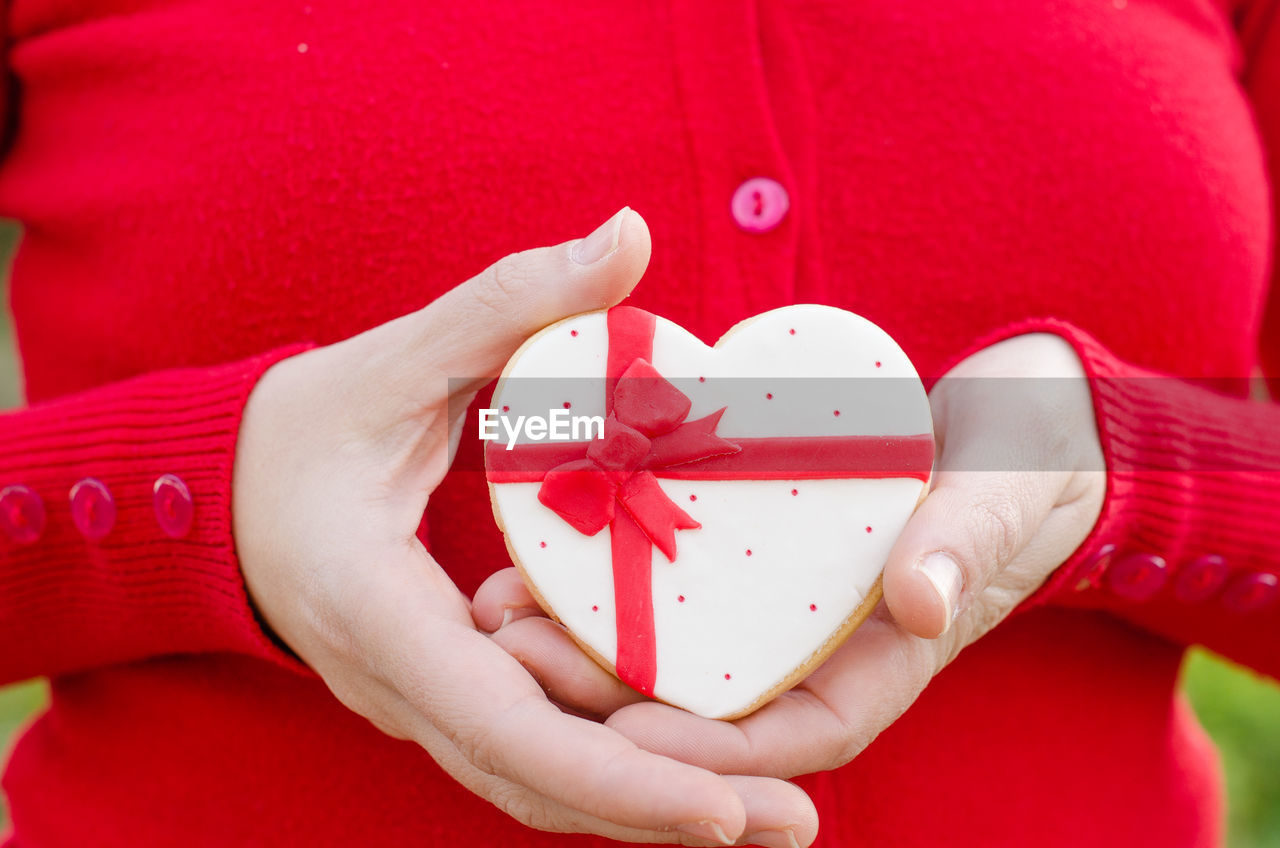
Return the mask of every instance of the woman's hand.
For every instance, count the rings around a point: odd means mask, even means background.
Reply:
[[[340,700],[389,735],[418,743],[457,780],[523,823],[546,830],[596,833],[623,840],[723,845],[745,833],[792,831],[807,845],[816,830],[816,813],[803,791],[781,780],[723,776],[643,751],[620,734],[600,724],[567,715],[551,703],[528,672],[473,626],[470,605],[415,536],[429,497],[446,473],[470,402],[528,336],[562,317],[615,304],[627,295],[645,270],[651,250],[647,228],[639,215],[624,209],[586,239],[511,255],[421,310],[345,341],[282,361],[268,371],[250,396],[240,433],[233,488],[235,537],[249,591],[264,620],[326,683]]]
[[[1057,336],[1036,334],[1009,339],[967,358],[938,383],[930,394],[940,452],[932,489],[892,549],[883,580],[885,603],[806,681],[759,711],[735,722],[712,721],[642,698],[593,666],[554,623],[537,615],[531,599],[511,570],[494,575],[477,593],[473,612],[483,628],[499,628],[493,638],[534,671],[554,699],[577,711],[608,718],[606,724],[647,749],[716,771],[785,777],[835,767],[853,758],[911,705],[931,679],[963,649],[993,628],[1038,587],[1084,540],[1097,520],[1105,492],[1105,473],[1088,384],[1075,350]]]

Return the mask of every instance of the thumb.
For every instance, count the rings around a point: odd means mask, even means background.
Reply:
[[[640,215],[625,206],[585,238],[508,255],[411,316],[416,373],[465,379],[469,386],[455,386],[455,390],[473,389],[496,376],[515,350],[531,335],[562,318],[615,305],[630,293],[648,266],[651,248],[648,228]]]

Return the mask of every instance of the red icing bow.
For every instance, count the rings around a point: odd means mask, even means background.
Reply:
[[[670,562],[676,559],[675,530],[700,528],[700,524],[676,505],[663,491],[651,469],[663,469],[739,452],[739,446],[714,434],[724,408],[695,421],[686,421],[691,401],[643,358],[635,358],[617,380],[612,393],[612,411],[605,423],[603,438],[592,442],[584,459],[562,463],[546,473],[537,498],[579,532],[591,537],[610,524],[619,505]]]

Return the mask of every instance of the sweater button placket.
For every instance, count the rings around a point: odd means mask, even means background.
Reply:
[[[792,165],[782,144],[770,97],[756,6],[753,2],[724,4],[676,3],[671,6],[677,76],[684,102],[700,104],[698,119],[688,124],[691,148],[690,179],[696,181],[702,208],[693,210],[700,220],[703,275],[718,282],[715,292],[717,327],[725,320],[739,320],[795,300],[798,232]],[[778,65],[777,73],[798,73]]]

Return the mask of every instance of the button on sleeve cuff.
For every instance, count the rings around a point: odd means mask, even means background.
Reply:
[[[0,489],[7,493],[0,503],[0,682],[77,670],[164,654],[227,651],[254,655],[305,672],[304,666],[275,644],[259,624],[249,602],[232,538],[231,480],[238,429],[244,404],[258,379],[273,363],[310,347],[296,344],[232,364],[158,372],[0,416]]]

